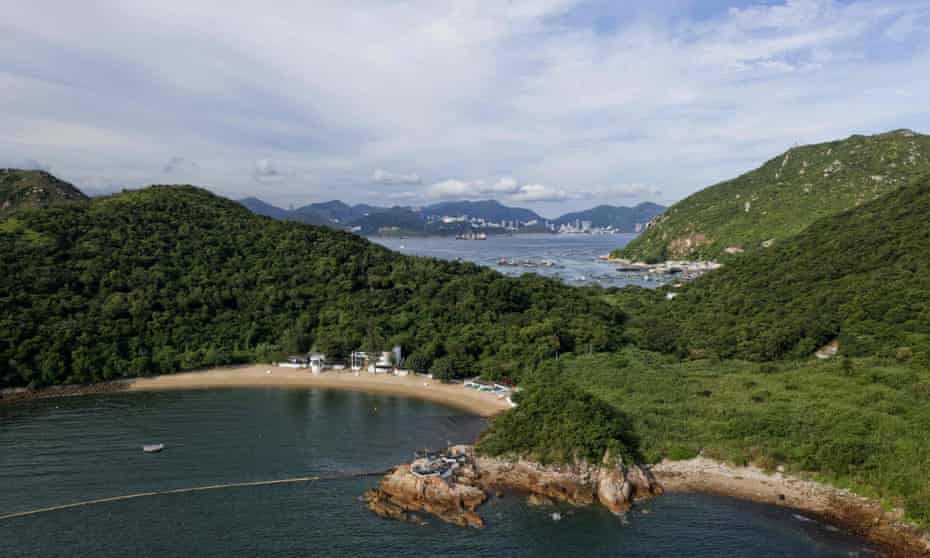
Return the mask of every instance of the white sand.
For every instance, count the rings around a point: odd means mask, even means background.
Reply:
[[[200,371],[134,379],[129,383],[128,391],[147,391],[223,387],[273,387],[338,389],[395,394],[428,400],[459,408],[483,416],[491,416],[510,408],[509,403],[498,394],[478,391],[456,383],[445,384],[419,376],[398,376],[347,371],[327,371],[315,376],[309,370],[263,365],[224,367]]]

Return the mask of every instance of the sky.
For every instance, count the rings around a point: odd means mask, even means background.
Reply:
[[[206,0],[0,0],[0,166],[45,169],[92,194],[166,183],[193,183],[234,199],[252,195],[283,207],[333,199],[388,205],[421,205],[447,199],[492,199],[534,209],[547,216],[600,204],[670,203],[711,184],[750,170],[792,146],[904,128],[930,133],[930,0],[837,1],[605,0],[337,0],[238,2]]]

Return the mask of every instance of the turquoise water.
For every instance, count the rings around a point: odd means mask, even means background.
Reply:
[[[714,497],[694,495],[667,495],[642,505],[623,522],[602,509],[562,509],[564,519],[554,523],[549,509],[528,507],[521,496],[508,494],[481,507],[487,528],[469,531],[431,520],[426,527],[385,521],[366,511],[357,498],[377,481],[377,477],[158,496],[60,511],[0,521],[0,556],[159,556],[327,556],[560,557],[565,556],[688,557],[836,557],[868,554],[860,541],[796,516],[789,510]],[[234,389],[77,397],[0,407],[0,514],[89,499],[160,489],[385,468],[407,459],[416,448],[471,440],[483,428],[484,420],[436,404],[392,396],[320,390]],[[165,452],[145,456],[142,443],[165,442]]]

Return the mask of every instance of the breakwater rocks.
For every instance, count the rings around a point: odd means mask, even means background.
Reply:
[[[506,490],[528,493],[534,502],[562,502],[578,506],[601,504],[616,514],[629,510],[635,500],[654,496],[662,491],[649,472],[637,465],[628,466],[617,460],[607,457],[598,465],[579,462],[569,466],[549,466],[521,459],[507,459],[477,455],[472,446],[453,446],[446,451],[421,455],[411,464],[398,466],[381,481],[378,487],[366,492],[364,499],[369,509],[380,516],[393,519],[421,522],[418,512],[424,512],[459,526],[481,527],[484,523],[476,510],[488,497],[488,493]]]
[[[0,404],[34,400],[39,399],[77,396],[81,395],[111,393],[128,390],[131,380],[115,380],[112,381],[86,385],[77,384],[57,385],[38,389],[28,388],[7,388],[0,391]]]

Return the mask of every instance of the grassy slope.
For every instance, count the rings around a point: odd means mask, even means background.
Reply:
[[[31,171],[11,169],[0,169],[0,215],[11,212],[20,208],[38,208],[89,199],[85,195],[72,185],[62,181],[43,171]]]
[[[89,203],[20,211],[0,222],[0,361],[0,386],[94,381],[265,358],[287,351],[305,351],[313,345],[333,356],[362,346],[374,349],[400,343],[406,352],[423,351],[429,360],[450,354],[462,372],[517,376],[539,358],[591,344],[609,350],[620,342],[622,314],[597,302],[589,290],[574,289],[540,277],[508,278],[476,265],[402,256],[353,235],[324,228],[257,217],[236,203],[195,188],[162,186],[95,199]]]
[[[878,355],[889,357],[897,355],[930,364],[930,255],[930,178],[924,178],[864,205],[814,223],[798,235],[768,250],[738,259],[682,289],[675,300],[665,301],[662,293],[626,292],[615,297],[626,310],[640,317],[636,321],[644,346],[658,350],[728,358],[763,360],[807,356],[827,342],[839,336],[842,353],[853,356]]]
[[[910,517],[930,527],[930,445],[926,436],[930,429],[930,370],[877,360],[784,363],[762,365],[736,361],[721,362],[699,361],[682,363],[665,356],[628,350],[620,354],[571,357],[563,360],[568,378],[631,417],[643,452],[649,460],[693,458],[700,450],[704,455],[737,463],[753,463],[770,469],[783,463],[790,472],[813,472],[816,477],[905,508]]]
[[[818,219],[862,204],[909,182],[916,176],[930,171],[930,137],[906,131],[897,131],[873,136],[853,136],[845,140],[794,148],[766,163],[760,168],[728,181],[706,188],[671,206],[655,225],[624,248],[615,252],[616,256],[646,260],[684,257],[720,259],[727,247],[740,247],[749,252],[761,251],[763,242],[774,239],[776,243],[796,234]],[[684,239],[692,239],[692,246],[686,246]]]

